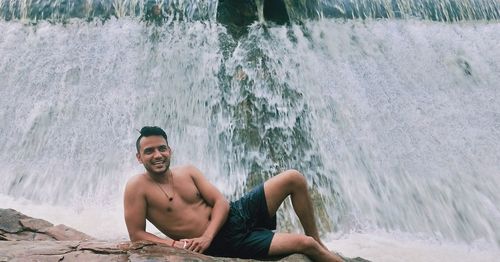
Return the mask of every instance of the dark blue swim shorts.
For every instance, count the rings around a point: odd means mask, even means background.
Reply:
[[[275,232],[271,231],[276,229],[276,216],[270,217],[267,207],[263,184],[256,187],[238,200],[230,203],[230,209],[227,220],[219,232],[214,238],[210,246],[204,253],[208,255],[223,257],[234,257],[252,259],[264,258],[268,256],[269,248]]]

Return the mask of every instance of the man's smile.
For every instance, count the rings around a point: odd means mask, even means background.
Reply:
[[[154,161],[153,160],[152,165],[157,166],[163,166],[164,165],[166,161],[164,160],[160,161]]]

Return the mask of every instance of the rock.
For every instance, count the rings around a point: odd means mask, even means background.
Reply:
[[[66,240],[90,240],[94,239],[94,238],[81,232],[74,229],[61,224],[56,226],[46,228],[41,230],[40,232],[52,237],[57,240],[65,241]]]
[[[45,220],[32,218],[12,209],[0,209],[0,240],[14,241],[25,240],[34,241],[57,240],[92,240],[93,238],[86,234],[64,225],[59,225],[55,226],[51,223]]]
[[[194,261],[217,261],[216,258],[211,257],[203,255],[198,253],[190,252],[185,250],[159,245],[147,245],[140,249],[130,250],[129,253],[130,254],[129,258],[131,262],[135,262],[158,261]]]
[[[65,255],[64,257],[64,261],[82,261],[103,262],[125,262],[129,261],[128,256],[127,254],[118,255],[114,254],[113,255],[103,254],[97,254],[90,251],[82,251],[80,252],[73,252]]]
[[[70,252],[74,251],[78,247],[79,243],[78,241],[31,241],[22,240],[18,241],[4,241],[0,242],[0,250],[3,255],[12,258],[18,258],[35,256],[44,255],[48,256],[53,255],[63,255]]]
[[[130,242],[125,243],[121,243],[103,242],[96,241],[92,242],[83,242],[78,246],[78,250],[86,251],[90,251],[95,253],[108,254],[125,254],[129,249],[130,244],[131,246]],[[137,247],[142,249],[142,246]]]
[[[98,241],[90,236],[64,225],[53,226],[50,222],[29,217],[12,209],[0,209],[0,262],[9,261],[39,261],[43,262],[60,261],[71,261],[106,262],[111,261],[122,262],[181,261],[225,261],[229,262],[238,261],[256,261],[245,259],[212,257],[182,249],[175,248],[146,241],[136,242],[126,242]],[[273,261],[301,262],[310,261],[305,255],[295,254],[282,258],[277,258]],[[349,261],[367,261],[362,259],[358,260],[346,260]]]
[[[24,230],[35,231],[33,232],[38,232],[46,228],[54,226],[53,224],[47,221],[42,219],[26,218],[24,219],[20,219],[19,221],[22,226]]]
[[[54,238],[45,234],[41,233],[31,232],[27,231],[23,231],[15,234],[7,233],[5,233],[2,238],[0,235],[0,239],[5,238],[2,240],[12,241],[25,240],[34,241],[55,240]]]
[[[7,241],[28,240],[34,240],[35,236],[35,234],[34,232],[22,231],[21,232],[15,233],[4,233],[3,236]]]
[[[51,240],[52,241],[56,239],[48,235],[41,233],[35,233],[33,240],[34,241],[47,241]]]
[[[371,262],[371,261],[364,259],[360,257],[352,258],[345,258],[344,256],[344,260],[347,262]]]
[[[234,261],[255,261],[242,259],[213,257],[163,245],[160,245],[149,242],[135,243],[117,243],[102,241],[85,242],[73,241],[30,241],[23,240],[19,241],[0,241],[0,261],[97,261],[123,261],[140,262],[163,261],[225,261],[229,262]],[[311,261],[304,256],[296,254],[279,260],[295,262]]]
[[[90,261],[94,262],[105,261],[130,261],[135,262],[158,261],[254,261],[241,259],[211,257],[202,254],[145,241],[139,242],[121,242],[99,241],[86,234],[64,225],[55,226],[47,221],[29,217],[12,209],[0,209],[0,241],[0,257],[0,262],[7,261],[77,261]],[[310,261],[303,255],[293,255],[283,259],[283,261]]]
[[[6,232],[9,233],[17,233],[23,231],[23,227],[22,226],[19,222],[20,219],[28,218],[28,217],[12,209],[0,209],[0,231]]]

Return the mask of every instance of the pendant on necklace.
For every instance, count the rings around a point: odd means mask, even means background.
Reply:
[[[173,195],[171,196],[168,194],[167,193],[158,182],[154,181],[155,183],[164,194],[171,203],[173,200],[174,195],[175,197],[175,189],[173,183],[173,179],[172,181],[172,187]]]

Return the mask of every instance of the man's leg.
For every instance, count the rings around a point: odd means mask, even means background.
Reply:
[[[315,221],[314,211],[310,195],[309,195],[307,187],[307,182],[303,175],[295,170],[288,170],[271,178],[264,183],[264,190],[269,213],[271,217],[275,215],[278,209],[287,196],[291,196],[292,205],[304,229],[305,234],[312,237],[321,245],[325,248],[327,247],[320,241],[319,234]]]
[[[294,253],[301,253],[306,255],[315,261],[331,261],[342,262],[343,260],[338,256],[330,252],[320,240],[318,230],[316,226],[312,201],[308,192],[306,178],[296,170],[288,170],[273,177],[264,183],[264,189],[269,215],[273,217],[286,197],[290,196],[294,210],[298,217],[304,229],[306,236],[299,234],[276,233],[273,237],[269,251],[269,255],[286,255]]]
[[[273,237],[269,251],[269,255],[272,256],[288,255],[294,253],[301,253],[307,256],[314,261],[329,261],[342,262],[343,260],[338,256],[332,253],[322,246],[314,239],[312,237],[299,234],[277,233]]]

